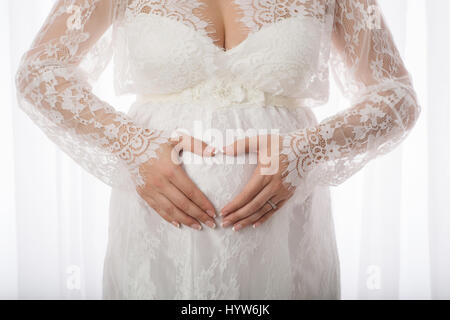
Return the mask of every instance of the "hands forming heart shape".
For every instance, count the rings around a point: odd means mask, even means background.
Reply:
[[[181,151],[188,151],[206,157],[212,157],[216,155],[216,149],[202,141],[187,135],[181,135],[158,148],[158,158],[152,158],[140,167],[140,174],[144,177],[145,185],[137,188],[139,195],[164,219],[178,228],[182,224],[198,230],[202,229],[201,222],[214,229],[216,225],[214,219],[216,215],[214,206],[191,180],[178,162],[174,161],[174,153],[177,157]],[[235,232],[251,225],[255,228],[265,222],[276,212],[280,209],[293,194],[295,189],[284,182],[283,172],[287,165],[286,160],[280,153],[281,137],[277,135],[261,135],[241,139],[223,148],[222,152],[229,156],[236,156],[246,153],[256,153],[258,159],[257,166],[250,180],[240,193],[220,210],[220,215],[223,219],[222,224],[224,228],[232,226]]]

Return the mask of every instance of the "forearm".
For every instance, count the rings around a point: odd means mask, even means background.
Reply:
[[[283,153],[289,158],[289,166],[287,170],[289,174],[289,182],[294,185],[305,184],[304,178],[309,180],[310,185],[338,185],[362,168],[365,163],[378,156],[394,149],[408,134],[414,126],[420,113],[420,107],[417,101],[414,90],[409,83],[391,82],[383,85],[365,93],[352,107],[325,119],[315,126],[302,129],[283,136]]]
[[[81,62],[112,24],[116,2],[109,0],[60,0],[55,5],[46,22],[30,48],[23,57],[16,75],[16,84],[19,107],[43,130],[46,135],[84,168],[109,185],[119,187],[124,174],[130,175],[134,183],[143,184],[138,168],[141,164],[156,156],[155,150],[168,139],[162,132],[141,127],[125,114],[118,111],[93,93],[87,72],[81,66]]]

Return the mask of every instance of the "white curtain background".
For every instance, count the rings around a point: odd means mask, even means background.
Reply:
[[[413,78],[422,108],[421,118],[407,140],[395,151],[370,163],[361,171],[340,186],[332,189],[334,214],[341,265],[342,299],[450,299],[450,35],[450,0],[380,0],[383,11]],[[27,49],[53,4],[54,0],[0,0],[0,98],[0,244],[0,299],[101,299],[103,260],[106,248],[110,188],[89,175],[51,143],[17,106],[13,78],[21,55]],[[114,97],[111,82],[111,67],[103,75],[102,87],[96,88],[96,93],[125,112],[133,97]],[[329,105],[315,110],[319,119],[348,106],[333,86]]]

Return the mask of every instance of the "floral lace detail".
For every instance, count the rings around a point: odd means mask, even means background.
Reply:
[[[16,76],[19,105],[40,127],[47,136],[83,167],[109,185],[119,187],[131,188],[130,184],[123,184],[124,175],[128,175],[133,185],[145,183],[139,173],[139,166],[150,159],[156,157],[156,150],[161,143],[167,142],[169,136],[166,133],[137,126],[131,119],[94,95],[85,70],[80,64],[101,34],[108,29],[112,21],[107,19],[113,15],[116,2],[97,0],[82,1],[78,0],[58,2],[54,7],[46,23],[34,42],[32,48],[24,55]]]
[[[172,19],[181,23],[207,37],[210,37],[212,42],[217,41],[216,31],[213,24],[210,19],[202,15],[202,10],[207,7],[206,3],[194,0],[159,0],[155,1],[141,0],[129,0],[128,3],[125,15],[126,18],[131,19],[137,15],[146,14],[155,15]]]
[[[352,107],[327,118],[317,125],[284,135],[282,153],[288,161],[285,183],[292,186],[301,186],[305,190],[311,191],[315,185],[338,185],[358,171],[370,160],[393,149],[402,142],[412,129],[420,113],[420,110],[410,77],[395,46],[391,35],[385,24],[380,10],[375,1],[369,0],[342,0],[337,1],[333,39],[334,43],[331,62],[335,76],[345,95],[352,99]]]
[[[331,1],[325,0],[252,0],[234,0],[242,12],[242,16],[239,20],[245,25],[250,32],[254,32],[262,28],[263,26],[272,24],[288,18],[299,16],[306,16],[313,17],[321,21],[325,18],[326,13]]]

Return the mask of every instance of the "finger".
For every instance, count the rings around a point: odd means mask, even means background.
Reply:
[[[258,152],[259,148],[258,149],[258,144],[259,136],[253,136],[249,137],[244,137],[246,138],[236,140],[235,142],[227,146],[223,147],[223,153],[230,156],[236,156],[240,154],[248,153],[253,152]]]
[[[279,208],[278,204],[285,200],[289,199],[291,195],[290,194],[289,192],[283,192],[276,195],[269,199],[272,203],[276,205],[276,206],[275,210],[267,201],[261,209],[259,209],[256,213],[252,214],[246,218],[243,219],[238,221],[234,224],[233,229],[235,231],[237,231],[246,227],[251,224],[253,224],[259,220],[259,219],[270,211],[277,211]]]
[[[266,203],[263,207],[253,214],[237,222],[233,227],[233,231],[238,231],[254,223],[259,220],[259,219],[270,211],[273,210],[272,206],[268,203]]]
[[[275,191],[269,186],[267,186],[262,189],[260,193],[259,193],[245,205],[236,211],[229,214],[224,218],[222,225],[224,227],[230,226],[238,221],[243,219],[253,214],[262,208],[267,203],[269,199],[273,197]]]
[[[158,214],[165,220],[173,225],[177,228],[180,228],[180,223],[171,217],[162,210],[160,206],[157,205],[155,201],[151,198],[150,197],[147,197],[143,198],[145,201],[149,206],[152,209]]]
[[[179,189],[189,199],[210,216],[214,219],[216,217],[215,210],[214,206],[204,194],[194,183],[189,177],[183,168],[177,167],[173,175],[169,177],[169,181]]]
[[[220,215],[224,217],[233,212],[241,208],[251,201],[265,186],[267,184],[265,181],[265,177],[259,174],[258,170],[255,171],[247,184],[244,188],[232,201],[222,208]]]
[[[182,212],[202,222],[213,229],[217,226],[216,225],[213,219],[196,205],[188,198],[186,197],[184,193],[180,191],[177,187],[170,183],[163,188],[162,192],[165,196],[168,199]]]
[[[281,193],[277,194],[272,198],[269,200],[278,207],[276,208],[280,207],[278,205],[281,201],[286,200],[290,197],[290,193],[289,192],[287,193]]]
[[[273,202],[276,204],[277,208],[273,210],[270,211],[264,215],[258,220],[253,224],[253,228],[255,228],[259,226],[263,223],[265,222],[276,212],[287,202],[287,199],[286,199],[277,203]]]
[[[181,149],[184,151],[188,151],[195,154],[202,156],[207,157],[215,156],[216,152],[216,149],[205,142],[188,135],[183,135],[180,142]]]
[[[202,228],[198,221],[188,215],[184,213],[180,210],[164,195],[160,193],[156,192],[153,196],[154,196],[154,200],[168,218],[168,221],[176,221],[197,230],[201,230]]]

